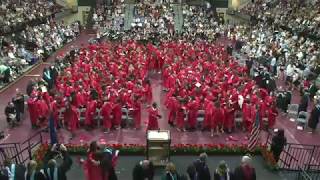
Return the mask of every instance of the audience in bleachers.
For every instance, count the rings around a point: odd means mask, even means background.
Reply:
[[[74,39],[80,32],[80,24],[76,22],[68,26],[61,23],[57,23],[53,21],[48,21],[47,23],[36,26],[31,27],[29,26],[24,30],[16,34],[12,34],[12,36],[6,36],[1,38],[0,55],[0,75],[1,83],[6,83],[10,82],[15,79],[27,69],[27,67],[30,67],[34,64],[39,60],[44,60],[48,58],[50,54],[51,54],[61,47],[66,43]]]
[[[0,15],[1,13],[0,20],[0,34],[7,33],[14,31],[21,30],[21,27],[24,27],[30,23],[35,24],[42,22],[43,20],[59,11],[58,7],[53,1],[43,0],[2,0],[0,3]]]

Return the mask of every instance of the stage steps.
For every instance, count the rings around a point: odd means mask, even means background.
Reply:
[[[133,22],[134,6],[136,5],[132,4],[126,4],[125,7],[125,11],[124,26],[124,30],[129,30],[131,27],[131,23]]]
[[[183,28],[183,17],[182,8],[181,4],[172,4],[175,15],[174,17],[175,27],[175,31],[178,31],[179,33],[182,32]]]

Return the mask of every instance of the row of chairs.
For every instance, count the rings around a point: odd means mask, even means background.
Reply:
[[[133,123],[133,109],[128,108],[124,107],[120,110],[122,111],[122,115],[121,120],[122,118],[121,126],[124,127],[131,126]],[[94,118],[96,120],[98,128],[101,126],[103,118],[101,113],[101,109],[97,108],[96,110],[96,114]],[[83,108],[78,108],[78,112],[79,112],[80,116],[79,118],[80,122],[84,122],[85,120],[85,115],[86,109],[85,107]],[[64,118],[64,114],[66,110],[66,108],[60,108],[59,113],[59,120],[63,120]],[[110,117],[112,120],[113,116],[113,115],[111,115]]]

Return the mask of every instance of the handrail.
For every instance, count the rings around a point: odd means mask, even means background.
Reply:
[[[310,172],[315,173],[320,173],[320,160],[319,156],[320,152],[320,146],[318,145],[301,144],[293,143],[287,143],[286,147],[284,148],[282,152],[282,156],[280,156],[279,163],[280,169],[292,171],[305,171],[301,173],[308,174],[311,178]],[[271,145],[272,141],[272,134],[270,133],[269,132],[265,143],[266,146]],[[309,178],[304,178],[307,179]]]
[[[27,161],[32,159],[32,150],[38,146],[38,145],[43,143],[43,138],[42,133],[48,128],[45,128],[35,133],[27,139],[21,142],[13,143],[2,143],[0,144],[0,148],[2,148],[2,153],[4,157],[2,158],[2,162],[3,161],[7,158],[9,158],[18,164],[25,164]],[[39,137],[39,139],[34,141],[35,137]],[[3,162],[2,163],[0,159],[0,166],[3,165]]]

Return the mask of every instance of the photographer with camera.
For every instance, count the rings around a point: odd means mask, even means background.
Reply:
[[[44,172],[48,180],[67,180],[67,178],[66,173],[69,171],[72,164],[73,163],[71,158],[67,151],[67,148],[62,144],[54,144],[51,149],[51,153],[49,153],[48,158],[50,159],[44,169]],[[55,160],[61,157],[63,161],[59,166],[57,162],[58,161]]]

